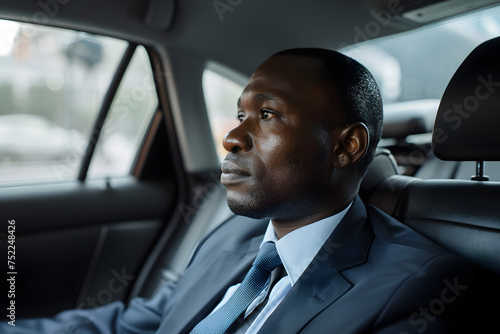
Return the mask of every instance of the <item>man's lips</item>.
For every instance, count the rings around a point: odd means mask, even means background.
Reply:
[[[221,183],[224,184],[234,183],[240,181],[245,178],[250,176],[250,173],[245,170],[236,164],[230,161],[223,161],[221,165],[221,172],[222,170],[221,179]]]
[[[250,174],[246,171],[236,164],[230,161],[223,161],[221,165],[221,169],[222,173],[229,174],[235,174],[243,176],[249,176]]]

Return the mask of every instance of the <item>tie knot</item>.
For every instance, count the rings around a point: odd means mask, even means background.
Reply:
[[[282,264],[282,263],[276,248],[275,243],[271,242],[265,242],[261,247],[259,253],[257,257],[253,263],[253,266],[257,267],[268,272],[270,272]]]

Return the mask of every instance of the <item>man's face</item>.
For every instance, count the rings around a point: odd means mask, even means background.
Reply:
[[[264,63],[253,74],[238,103],[238,118],[241,124],[226,135],[223,144],[228,153],[222,165],[221,183],[227,188],[228,205],[234,213],[255,218],[294,219],[312,213],[327,194],[333,190],[331,174],[333,169],[332,157],[336,131],[343,122],[342,113],[336,96],[336,90],[322,81],[320,74],[322,64],[317,60],[293,56],[274,56]]]

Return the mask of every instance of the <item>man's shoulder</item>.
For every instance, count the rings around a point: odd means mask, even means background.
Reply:
[[[424,263],[440,258],[455,258],[456,262],[466,262],[450,250],[423,235],[396,219],[392,217],[375,207],[367,205],[367,215],[372,227],[375,238],[373,246],[378,250],[385,249],[388,254],[392,254],[392,258],[396,260],[400,258],[411,257],[414,262]]]
[[[440,292],[446,282],[453,282],[457,280],[469,286],[473,280],[471,267],[465,259],[417,232],[406,225],[372,206],[366,205],[367,217],[372,227],[374,236],[366,262],[362,265],[344,272],[345,277],[355,284],[371,286],[374,281],[391,279],[392,285],[385,285],[388,290],[386,297],[399,295],[396,290],[400,291],[401,295],[406,296],[411,289],[402,287],[413,286],[428,298],[428,291],[432,291],[431,295]],[[427,285],[427,289],[421,288]]]

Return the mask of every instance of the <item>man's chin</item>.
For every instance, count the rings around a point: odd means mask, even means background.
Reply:
[[[227,202],[230,209],[234,214],[244,216],[255,219],[260,219],[269,218],[269,215],[263,207],[249,203],[244,203],[240,201],[230,200],[232,199],[228,198]]]

